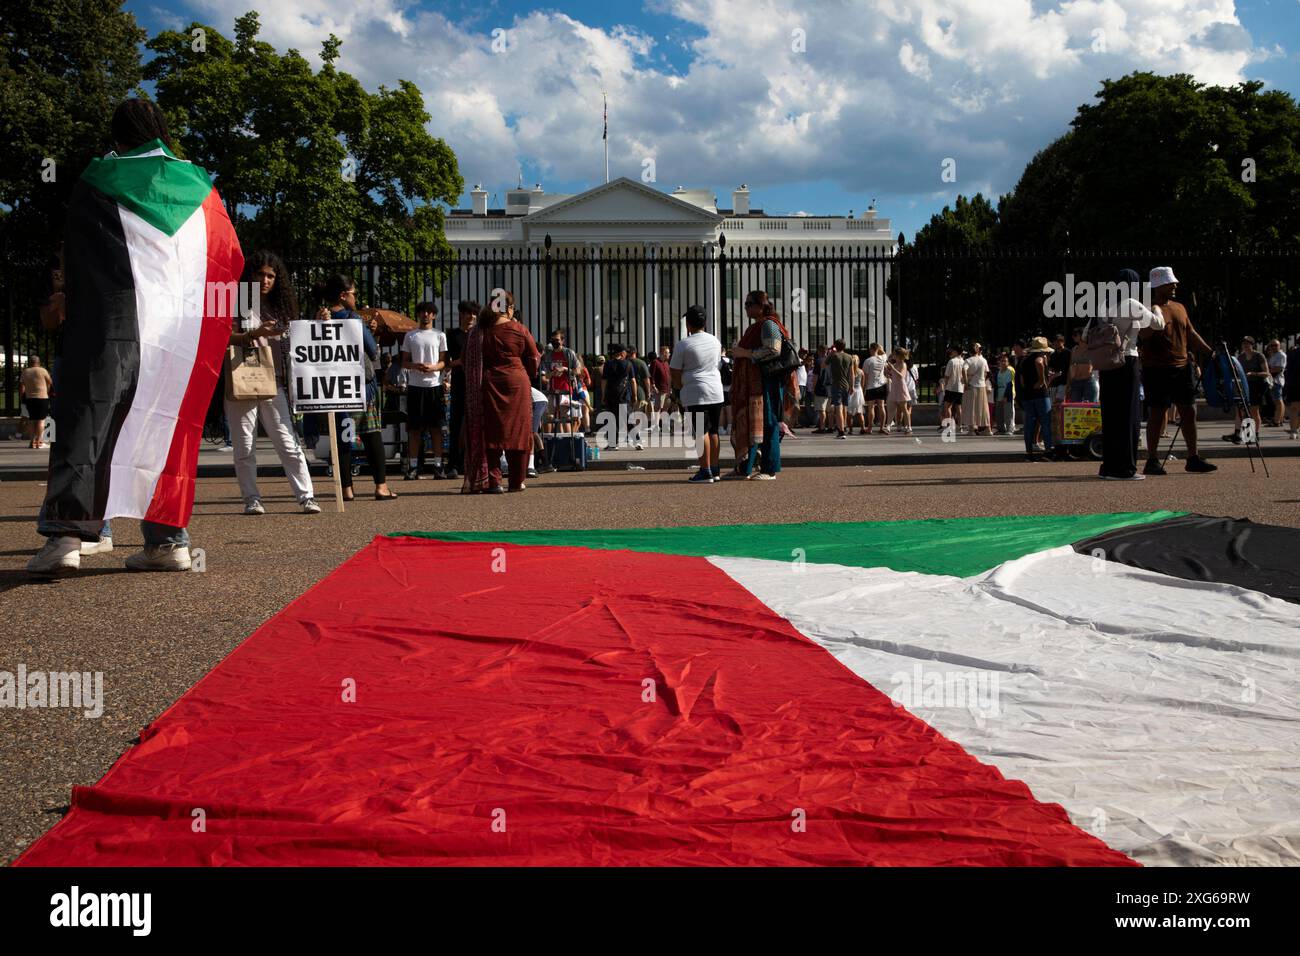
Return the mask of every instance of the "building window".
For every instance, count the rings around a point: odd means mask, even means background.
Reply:
[[[852,294],[855,299],[863,299],[868,297],[870,293],[869,273],[867,269],[854,269],[852,273]]]
[[[493,290],[500,289],[506,289],[506,271],[504,267],[493,267],[490,271],[490,286],[488,292],[490,298]]]
[[[825,300],[827,288],[827,276],[825,267],[815,267],[808,270],[808,277],[809,287],[808,292],[810,301]]]
[[[674,296],[674,278],[675,274],[672,269],[660,269],[660,294],[665,299],[671,300]]]
[[[611,300],[620,298],[622,294],[621,281],[621,271],[616,268],[610,268],[607,274],[608,286],[608,296]]]
[[[561,269],[555,273],[557,299],[561,301],[566,301],[570,298],[569,283],[569,273],[567,269]]]
[[[765,275],[764,290],[772,301],[778,301],[782,299],[783,295],[783,276],[781,268],[772,268],[770,267],[765,270]]]
[[[735,300],[738,296],[737,288],[738,284],[738,268],[735,266],[729,266],[726,271],[725,280],[725,296],[728,301]]]

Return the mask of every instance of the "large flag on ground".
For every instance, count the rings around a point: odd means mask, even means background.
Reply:
[[[1120,534],[1128,545],[1171,524],[1199,535],[1179,514],[1156,514],[592,531],[406,535],[379,538],[267,623],[155,722],[97,785],[74,789],[71,813],[23,855],[20,864],[561,864],[996,865],[1271,864],[1300,862],[1299,609],[1294,603],[1219,580],[1216,573],[1250,558],[1238,545],[1257,527],[1238,524],[1216,558],[1211,544],[1225,525],[1202,522],[1197,575],[1173,576],[1114,559],[1094,542]]]
[[[93,160],[78,182],[70,205],[64,252],[67,295],[63,344],[54,406],[55,440],[51,451],[47,517],[57,520],[91,520],[121,516],[138,517],[173,526],[186,526],[192,509],[196,466],[204,418],[219,375],[232,323],[231,299],[244,262],[230,219],[205,170],[177,158],[157,139],[129,153]]]

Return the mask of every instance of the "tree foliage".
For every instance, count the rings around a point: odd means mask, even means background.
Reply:
[[[132,14],[122,9],[122,0],[45,0],[39,3],[2,0],[0,20],[0,208],[0,225],[11,248],[44,258],[59,246],[66,204],[73,186],[90,159],[110,149],[108,127],[115,104],[137,90],[142,75],[139,46],[146,37]],[[49,181],[46,160],[53,160],[53,182]]]
[[[1138,72],[1101,85],[1096,102],[1080,106],[1069,132],[1035,156],[1012,192],[1001,199],[995,237],[999,242],[1101,247],[1203,246],[1221,249],[1300,240],[1300,107],[1288,93],[1264,90],[1259,81],[1227,88],[1200,84],[1188,75],[1162,76]]]
[[[446,253],[442,204],[455,202],[464,187],[454,155],[445,142],[426,131],[430,119],[418,89],[408,80],[370,94],[354,77],[336,68],[341,42],[332,35],[322,43],[322,66],[318,71],[295,49],[282,54],[258,37],[259,17],[253,11],[237,19],[232,40],[206,24],[194,23],[185,32],[165,31],[147,43],[155,55],[145,68],[146,78],[156,81],[157,97],[185,154],[213,174],[244,244],[298,254],[347,255],[358,251],[381,250],[385,258]]]

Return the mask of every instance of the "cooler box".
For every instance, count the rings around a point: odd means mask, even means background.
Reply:
[[[545,458],[553,468],[577,471],[585,470],[587,459],[587,445],[585,436],[578,434],[571,435],[559,434],[542,434]]]

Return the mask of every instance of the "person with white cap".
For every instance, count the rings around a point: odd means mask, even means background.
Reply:
[[[1145,329],[1139,339],[1143,388],[1150,411],[1147,428],[1147,461],[1143,470],[1144,476],[1167,474],[1158,458],[1159,440],[1165,427],[1169,405],[1176,405],[1188,454],[1185,467],[1188,472],[1203,473],[1217,471],[1216,467],[1198,454],[1195,394],[1197,385],[1196,367],[1189,354],[1189,348],[1199,356],[1210,357],[1214,351],[1194,329],[1183,305],[1175,300],[1178,282],[1171,267],[1164,266],[1151,269],[1152,303],[1164,317],[1164,329]]]

